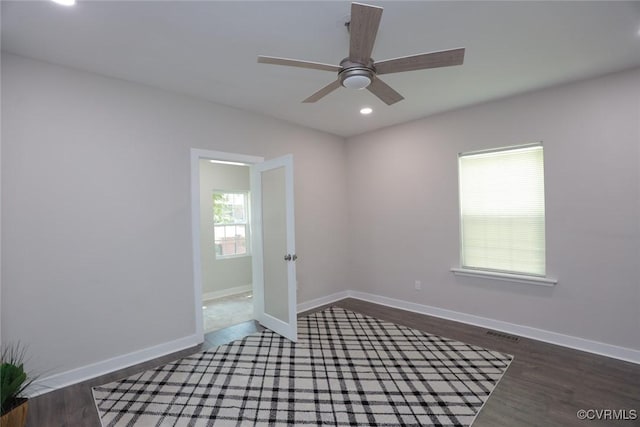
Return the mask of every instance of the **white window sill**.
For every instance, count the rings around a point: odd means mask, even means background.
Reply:
[[[251,254],[245,253],[246,254],[230,255],[222,256],[218,255],[216,256],[216,260],[225,260],[242,258],[251,257]]]
[[[454,275],[471,277],[490,278],[490,279],[529,284],[543,286],[552,287],[557,284],[558,280],[546,277],[541,277],[499,272],[461,268],[454,268],[450,268]]]

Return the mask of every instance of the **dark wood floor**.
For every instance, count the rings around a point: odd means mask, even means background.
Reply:
[[[514,355],[514,360],[475,421],[472,427],[499,427],[538,426],[543,427],[600,426],[640,426],[640,420],[579,420],[576,414],[579,409],[603,409],[636,411],[640,417],[640,365],[633,364],[520,337],[517,341],[499,334],[488,334],[486,329],[369,303],[354,299],[344,299],[335,305],[402,325]],[[207,335],[203,345],[108,374],[31,399],[27,427],[101,427],[90,390],[93,386],[107,383],[217,345],[221,345],[254,332],[261,328],[254,322],[247,322]]]

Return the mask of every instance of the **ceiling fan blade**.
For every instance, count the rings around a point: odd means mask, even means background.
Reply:
[[[461,65],[464,59],[465,48],[458,48],[449,50],[420,54],[403,57],[376,62],[374,66],[378,75],[409,71],[450,66]]]
[[[351,10],[351,19],[349,24],[350,38],[350,45],[349,60],[356,63],[367,64],[370,60],[379,25],[383,9],[384,8],[357,3],[352,3]]]
[[[335,81],[324,87],[319,90],[304,100],[303,103],[313,103],[317,101],[327,95],[341,86],[340,80],[335,80]]]
[[[374,77],[367,89],[388,105],[391,105],[404,99],[405,98],[388,85],[378,78]]]
[[[266,56],[258,56],[258,63],[272,64],[277,65],[290,66],[303,68],[320,70],[337,72],[341,70],[340,66],[333,65],[308,61],[274,57]]]

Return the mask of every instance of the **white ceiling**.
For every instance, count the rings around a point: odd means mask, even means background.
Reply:
[[[640,66],[640,2],[605,1],[569,2],[404,1],[370,2],[385,8],[372,57],[377,60],[466,46],[465,64],[460,66],[387,75],[382,78],[405,97],[404,101],[388,107],[368,92],[341,88],[315,104],[301,104],[302,100],[336,78],[331,72],[258,64],[255,57],[260,54],[338,64],[348,53],[348,33],[344,25],[350,12],[349,2],[337,1],[82,1],[70,8],[45,1],[2,1],[2,50],[187,94],[343,136],[350,136],[444,111],[570,81]],[[365,118],[357,112],[364,105],[372,106],[375,113]]]

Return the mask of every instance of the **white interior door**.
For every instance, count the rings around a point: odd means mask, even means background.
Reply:
[[[296,281],[294,219],[293,160],[292,154],[252,165],[251,170],[252,214],[252,237],[254,313],[256,319],[264,326],[293,341],[297,341]]]

